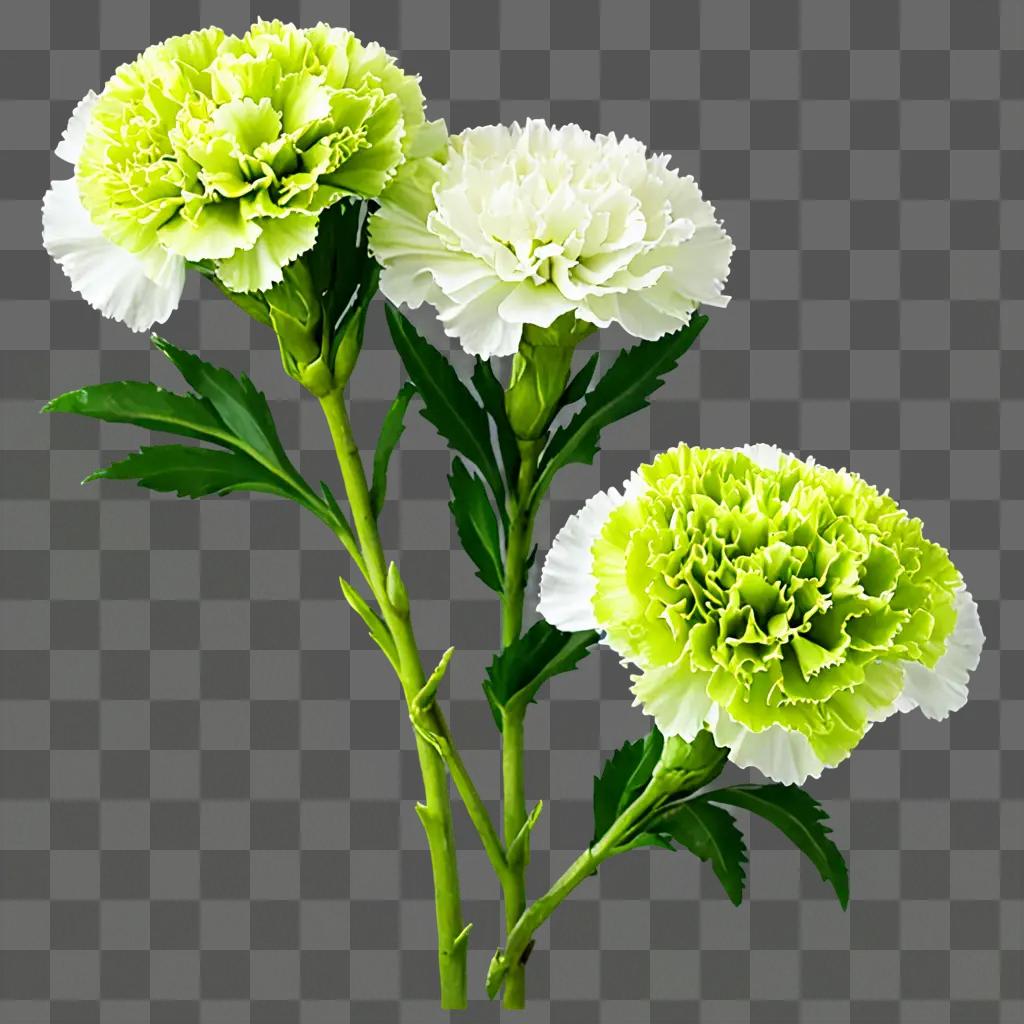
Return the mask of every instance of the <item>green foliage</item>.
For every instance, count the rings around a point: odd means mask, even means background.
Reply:
[[[558,411],[583,399],[587,393],[599,360],[599,353],[594,352],[584,365],[571,379],[565,389],[558,405]]]
[[[417,391],[414,384],[407,382],[400,389],[389,409],[382,424],[373,460],[372,484],[370,494],[372,510],[375,516],[379,516],[386,496],[388,468],[391,457],[405,429],[404,417],[410,401]]]
[[[794,785],[768,784],[764,785],[742,785],[714,790],[703,795],[699,800],[732,805],[742,808],[758,815],[777,827],[807,856],[818,870],[823,880],[831,884],[841,905],[845,910],[849,897],[849,883],[847,867],[843,856],[831,838],[831,830],[825,823],[827,815],[823,808],[805,791]]]
[[[462,546],[477,567],[477,576],[491,589],[501,594],[504,584],[504,572],[498,523],[481,478],[468,470],[462,459],[455,457],[449,479],[452,497],[449,506],[454,518]]]
[[[182,497],[196,498],[214,494],[222,495],[239,490],[257,491],[293,497],[282,489],[279,480],[256,461],[241,453],[185,445],[161,445],[144,447],[129,456],[87,476],[83,483],[99,479],[116,480],[137,480],[140,486],[162,492],[173,492]]]
[[[517,439],[509,420],[505,405],[505,393],[488,360],[477,358],[472,375],[472,382],[487,412],[494,424],[506,482],[510,491],[514,491],[518,477],[521,458]]]
[[[691,346],[709,319],[705,316],[694,316],[687,327],[654,341],[644,341],[619,353],[609,369],[585,396],[582,406],[568,424],[556,430],[542,457],[540,476],[535,488],[535,495],[544,494],[558,470],[571,463],[590,464],[598,451],[601,431],[607,426],[645,408],[651,395],[662,383],[662,378]]]
[[[130,423],[146,429],[157,430],[220,444],[231,437],[210,402],[195,395],[179,395],[149,382],[119,381],[86,387],[57,396],[43,407],[44,412],[73,413],[113,423]]]
[[[489,666],[484,683],[484,689],[497,725],[501,729],[506,709],[520,710],[535,699],[540,687],[549,679],[574,669],[598,638],[597,632],[587,630],[570,633],[563,633],[541,619],[525,633],[497,654]]]
[[[605,763],[602,773],[594,778],[593,795],[594,831],[591,846],[597,843],[608,831],[616,820],[648,785],[662,752],[664,739],[656,728],[644,739],[624,743]],[[670,846],[662,837],[653,832],[643,831],[628,842],[622,849],[645,845]]]
[[[351,533],[336,502],[323,500],[315,495],[284,452],[267,401],[246,376],[238,377],[154,336],[153,343],[181,373],[196,393],[181,395],[145,382],[123,381],[82,388],[57,397],[43,407],[46,412],[75,413],[108,422],[126,423],[214,444],[219,448],[177,445],[149,445],[85,479],[137,480],[140,486],[194,498],[243,490],[272,493],[300,503],[337,531]]]
[[[388,304],[386,311],[390,332],[408,375],[417,388],[424,403],[421,413],[447,441],[453,450],[461,454],[480,471],[500,508],[504,505],[504,488],[499,468],[491,443],[488,417],[483,407],[473,396],[444,354],[420,335],[409,321],[395,308]]]
[[[664,833],[704,861],[709,861],[715,873],[733,904],[738,906],[742,901],[745,880],[746,846],[731,814],[700,799],[695,799],[676,804],[652,821],[652,828],[660,833]]]

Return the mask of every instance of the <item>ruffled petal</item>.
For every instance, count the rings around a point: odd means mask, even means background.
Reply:
[[[591,570],[592,562],[591,549],[611,511],[627,499],[615,487],[592,496],[579,511],[570,517],[557,535],[545,560],[541,576],[538,613],[563,632],[599,628],[592,605],[596,582]]]
[[[180,302],[186,275],[184,259],[161,251],[135,254],[116,245],[105,238],[82,205],[74,179],[53,182],[43,201],[43,243],[48,253],[61,267],[74,289],[94,308],[106,317],[123,322],[134,331],[145,332],[154,324],[165,322]]]
[[[486,358],[513,355],[518,349],[522,328],[521,324],[509,324],[498,315],[498,308],[513,286],[503,283],[498,283],[464,304],[456,305],[445,299],[439,306],[439,316],[447,336],[458,339],[466,353]]]
[[[904,712],[919,708],[926,717],[941,721],[965,705],[968,698],[968,686],[970,675],[978,666],[985,639],[976,603],[965,588],[956,595],[957,619],[945,652],[932,669],[918,663],[904,662],[904,689],[897,702],[897,710]]]
[[[634,706],[639,707],[644,714],[653,718],[659,730],[666,736],[680,736],[689,743],[703,729],[712,712],[714,703],[707,690],[710,673],[689,670],[679,665],[675,664],[650,669],[632,678],[631,691],[634,695]]]
[[[234,255],[218,264],[217,275],[223,284],[234,292],[247,293],[267,290],[283,279],[283,268],[312,247],[317,236],[317,219],[313,214],[293,213],[283,218],[260,218],[261,233],[253,248],[237,250]]]
[[[818,779],[826,765],[815,753],[808,738],[802,733],[774,724],[759,732],[755,732],[736,722],[719,706],[713,709],[713,721],[709,723],[716,745],[729,748],[729,760],[741,768],[755,768],[770,779],[785,784],[801,785],[808,777]]]
[[[77,164],[81,152],[93,107],[100,97],[91,89],[76,105],[57,145],[54,152],[57,157],[73,165]]]

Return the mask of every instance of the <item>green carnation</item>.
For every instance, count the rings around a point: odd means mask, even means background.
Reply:
[[[741,763],[753,764],[781,781],[798,781],[846,758],[872,723],[913,705],[942,718],[966,699],[966,676],[976,663],[981,643],[976,610],[946,550],[923,536],[921,522],[854,473],[833,470],[761,446],[739,450],[698,449],[680,445],[639,469],[624,489],[597,496],[560,534],[545,565],[540,612],[561,628],[599,628],[620,656],[641,669],[632,691],[663,732],[690,739],[706,725]]]
[[[93,105],[75,174],[82,204],[107,239],[131,253],[144,254],[160,249],[187,260],[212,264],[223,285],[237,292],[263,291],[282,279],[282,268],[314,245],[319,213],[346,196],[377,197],[401,163],[424,142],[423,97],[416,78],[405,74],[379,44],[363,45],[351,32],[321,24],[305,30],[276,21],[258,22],[240,39],[213,28],[170,39],[146,50],[135,62],[120,67]]]

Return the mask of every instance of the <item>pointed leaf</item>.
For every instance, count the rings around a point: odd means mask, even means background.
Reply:
[[[370,635],[393,665],[397,665],[397,655],[391,634],[387,626],[381,619],[370,607],[367,601],[351,583],[343,577],[339,576],[339,581],[344,597],[352,609],[364,622]]]
[[[452,496],[449,507],[454,517],[459,537],[463,547],[478,569],[477,576],[489,587],[500,594],[505,583],[498,524],[484,485],[481,479],[468,471],[463,461],[456,456],[449,479]]]
[[[584,365],[573,377],[566,388],[558,405],[558,410],[582,400],[586,394],[596,369],[600,353],[594,352]]]
[[[243,490],[271,493],[291,498],[295,497],[281,486],[280,481],[262,465],[242,453],[179,445],[162,445],[142,448],[124,459],[91,474],[83,482],[99,479],[120,480],[136,479],[140,486],[163,492],[175,492],[178,496],[194,498]]]
[[[618,816],[623,794],[644,756],[645,739],[633,741],[626,741],[604,764],[601,774],[594,777],[593,794],[594,834],[590,846],[597,843],[607,832]]]
[[[153,343],[173,364],[192,388],[211,403],[226,426],[248,453],[288,471],[297,476],[281,445],[271,413],[265,397],[244,374],[237,378],[228,370],[209,363],[190,352],[176,347],[154,335]]]
[[[715,873],[733,904],[738,906],[742,901],[745,880],[746,846],[731,814],[723,809],[699,800],[694,800],[675,805],[672,810],[655,818],[650,824],[652,831],[665,833],[682,846],[688,849],[702,860],[710,861]]]
[[[471,379],[475,389],[495,426],[499,449],[505,474],[505,480],[510,490],[514,490],[518,479],[520,460],[518,441],[509,421],[505,405],[505,393],[493,370],[489,361],[477,357]]]
[[[164,389],[150,382],[120,381],[89,386],[55,397],[42,408],[44,412],[73,413],[113,423],[129,423],[140,427],[223,444],[230,441],[230,434],[209,402],[193,395],[181,395]]]
[[[825,810],[805,791],[794,785],[768,784],[727,787],[704,794],[700,799],[737,806],[760,816],[777,827],[810,859],[825,881],[831,884],[842,907],[847,908],[849,896],[848,870],[844,857],[832,839]]]
[[[412,325],[397,309],[388,304],[386,311],[391,336],[410,378],[416,386],[424,402],[421,413],[449,443],[452,449],[462,454],[480,471],[500,506],[504,504],[504,490],[498,465],[491,445],[488,418],[482,406],[478,403],[443,353],[421,336]]]
[[[619,353],[612,365],[585,398],[583,405],[568,423],[556,431],[542,457],[541,472],[533,493],[538,496],[544,494],[556,472],[565,465],[572,463],[590,464],[599,449],[600,434],[604,427],[646,407],[650,396],[661,386],[663,375],[673,368],[694,341],[708,320],[706,316],[695,315],[686,328],[653,341],[644,341]]]
[[[388,468],[391,457],[405,429],[404,418],[408,405],[416,391],[415,384],[407,382],[400,389],[389,409],[382,424],[373,460],[372,484],[370,493],[372,510],[375,517],[379,517],[386,496]]]
[[[650,734],[642,739],[625,743],[605,763],[601,775],[594,778],[594,808],[595,830],[592,845],[604,835],[615,821],[643,791],[650,781],[664,746],[664,737],[655,727]],[[636,845],[666,845],[663,841],[654,839],[640,843],[638,838],[624,849]]]
[[[513,704],[520,708],[535,700],[537,692],[544,683],[555,676],[573,670],[597,640],[599,634],[589,630],[567,633],[559,631],[544,620],[539,620],[524,634],[496,655],[487,671],[484,689],[500,729],[503,709]]]

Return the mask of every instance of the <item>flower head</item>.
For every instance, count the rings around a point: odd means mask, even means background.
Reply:
[[[416,78],[405,74],[378,43],[362,44],[350,31],[321,24],[306,30],[276,21],[259,21],[241,39],[212,28],[165,40],[119,68],[98,97],[91,92],[76,108],[57,154],[75,165],[74,178],[54,183],[44,201],[44,243],[89,302],[138,330],[167,318],[180,297],[186,261],[203,262],[231,292],[265,291],[282,279],[282,268],[314,245],[320,212],[347,196],[377,197],[406,157],[430,146],[433,132],[424,132],[423,97]]]
[[[983,641],[977,610],[946,550],[923,537],[922,524],[854,473],[829,469],[762,445],[733,450],[703,449],[679,445],[638,469],[623,488],[597,494],[561,530],[547,558],[542,575],[540,612],[562,629],[597,628],[620,657],[638,668],[631,691],[662,732],[691,740],[706,726],[739,766],[756,767],[777,781],[798,783],[845,759],[873,722],[918,706],[931,718],[943,718],[966,703],[968,675],[977,666]]]
[[[643,144],[632,138],[590,134],[575,125],[554,128],[537,119],[521,125],[472,128],[450,139],[446,159],[423,161],[403,169],[386,192],[370,226],[372,249],[383,267],[380,287],[391,300],[415,308],[425,301],[436,307],[448,335],[459,339],[466,352],[485,356],[514,354],[525,324],[546,327],[565,314],[601,328],[615,321],[636,338],[652,339],[686,324],[699,303],[724,306],[728,300],[722,293],[734,247],[692,178],[669,168],[667,155],[648,156]]]

